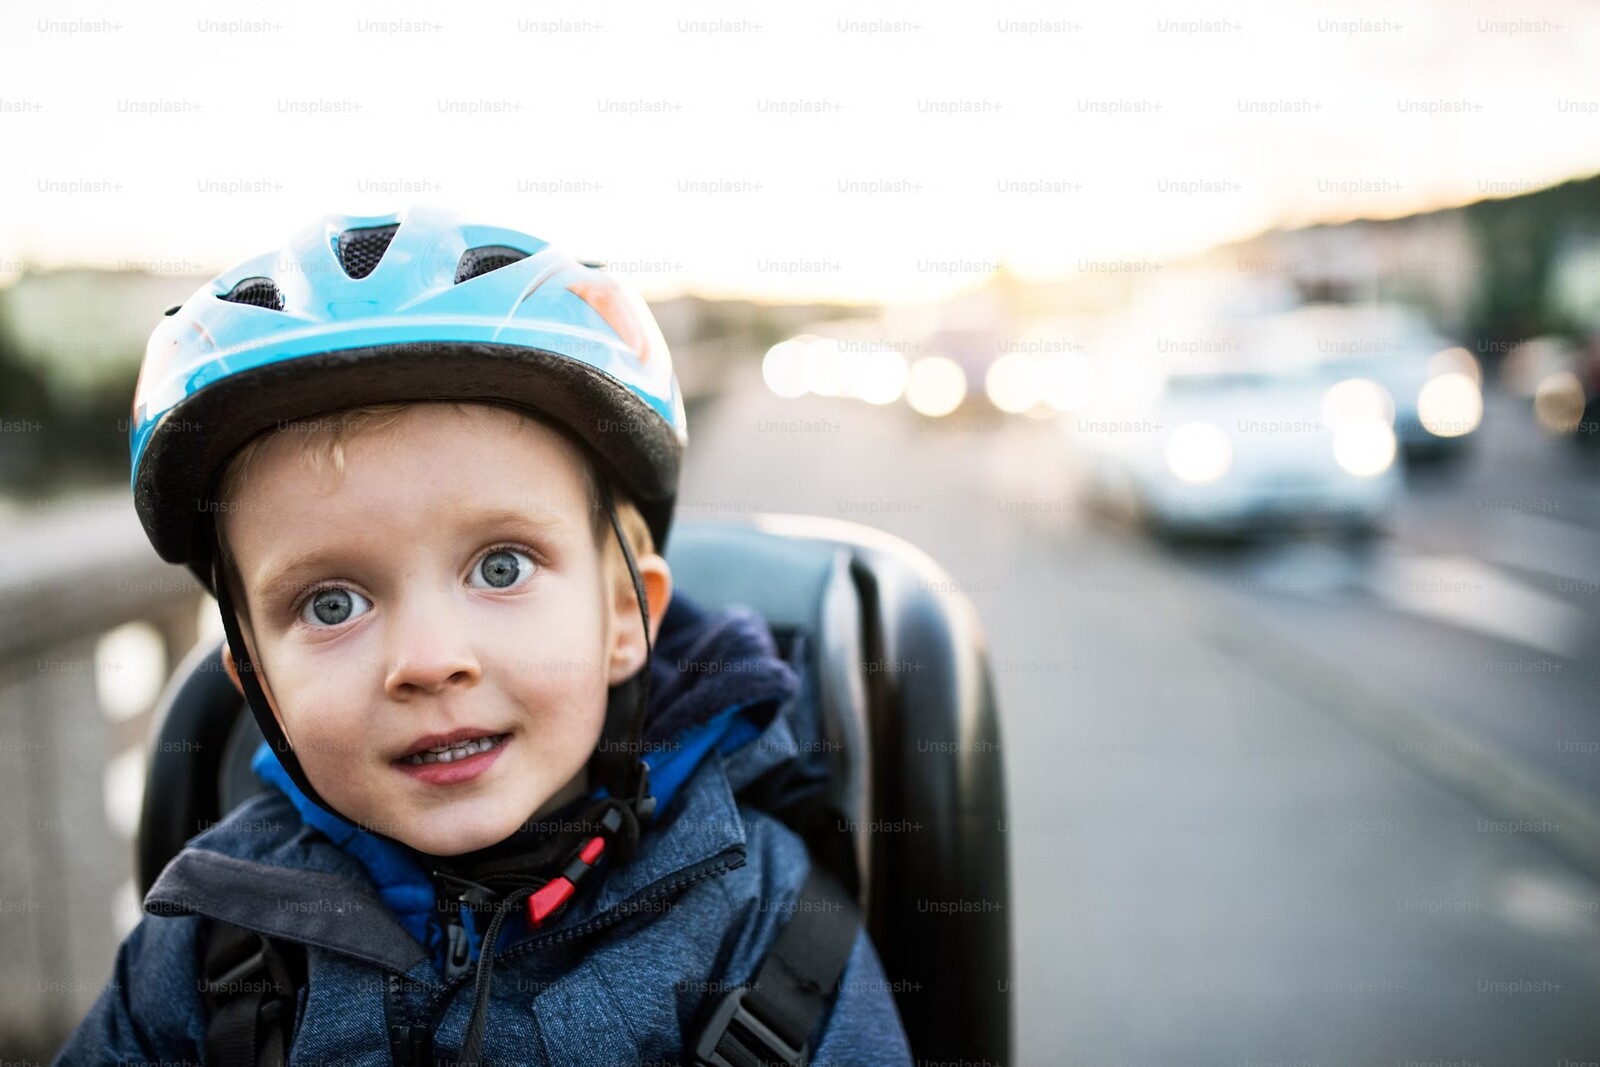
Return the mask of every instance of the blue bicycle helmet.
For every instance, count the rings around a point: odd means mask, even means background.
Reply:
[[[186,565],[212,593],[212,513],[205,505],[228,458],[249,439],[277,424],[363,404],[425,400],[488,400],[530,409],[558,422],[586,444],[640,509],[660,551],[666,545],[687,431],[684,407],[666,343],[643,299],[611,276],[524,232],[464,223],[441,211],[412,210],[376,217],[329,215],[301,232],[287,245],[224,271],[167,314],[150,338],[133,399],[130,437],[133,497],[141,523],[160,557]]]

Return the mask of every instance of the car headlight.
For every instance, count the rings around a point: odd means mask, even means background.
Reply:
[[[1394,463],[1396,452],[1396,441],[1394,431],[1387,421],[1377,417],[1347,422],[1334,431],[1333,444],[1334,457],[1340,468],[1350,474],[1360,477],[1368,477],[1380,474]]]
[[[1191,484],[1204,484],[1218,480],[1227,472],[1232,462],[1232,446],[1225,432],[1212,423],[1196,421],[1177,426],[1168,439],[1165,451],[1166,465],[1176,477]]]
[[[1340,381],[1329,388],[1324,394],[1321,409],[1324,423],[1336,429],[1344,424],[1369,419],[1378,419],[1393,424],[1395,412],[1393,400],[1388,390],[1376,381],[1364,378],[1352,378]]]
[[[1432,357],[1427,365],[1427,373],[1430,378],[1450,372],[1457,372],[1465,375],[1482,389],[1482,373],[1481,366],[1476,358],[1464,348],[1457,346],[1440,351]]]
[[[909,365],[904,396],[908,404],[920,414],[930,417],[941,417],[949,414],[961,405],[967,393],[966,373],[958,363],[944,356],[926,356]]]
[[[1418,394],[1417,408],[1419,421],[1428,432],[1439,437],[1458,437],[1474,431],[1480,425],[1483,409],[1482,395],[1478,384],[1465,373],[1453,371],[1435,376],[1424,384]]]
[[[1535,391],[1534,408],[1536,419],[1547,434],[1560,437],[1572,436],[1579,427],[1586,404],[1586,392],[1580,379],[1571,371],[1563,370],[1548,375],[1539,382]]]
[[[985,391],[991,402],[998,409],[1009,414],[1021,414],[1041,403],[1042,395],[1039,385],[1038,361],[1027,354],[1019,352],[1008,352],[997,359],[989,367],[985,377]]]

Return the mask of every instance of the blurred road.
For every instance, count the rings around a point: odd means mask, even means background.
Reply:
[[[1600,475],[1563,445],[1542,440],[1518,404],[1492,396],[1478,448],[1459,466],[1416,478],[1389,535],[1365,546],[1294,537],[1242,549],[1169,549],[1085,515],[1074,501],[1075,469],[1051,423],[920,423],[905,407],[770,396],[752,367],[695,422],[680,515],[705,519],[762,511],[802,512],[864,522],[907,538],[939,559],[976,604],[989,637],[1001,705],[1010,790],[1020,1064],[1554,1064],[1600,1060],[1600,841],[1590,833],[1599,807]]]

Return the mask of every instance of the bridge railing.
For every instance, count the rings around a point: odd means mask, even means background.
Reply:
[[[215,604],[187,571],[159,560],[141,530],[125,489],[45,504],[13,503],[9,521],[0,526],[0,1057],[49,1059],[112,977],[116,947],[139,916],[132,845],[142,799],[151,714],[167,676],[215,618]]]

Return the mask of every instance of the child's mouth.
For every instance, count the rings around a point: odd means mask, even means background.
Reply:
[[[510,734],[499,734],[456,742],[437,750],[431,749],[393,761],[395,767],[415,780],[433,786],[453,786],[471,781],[488,771],[506,749],[510,738]]]
[[[499,748],[509,735],[501,734],[462,741],[417,753],[396,762],[411,766],[421,766],[433,764],[447,764],[470,758]]]

